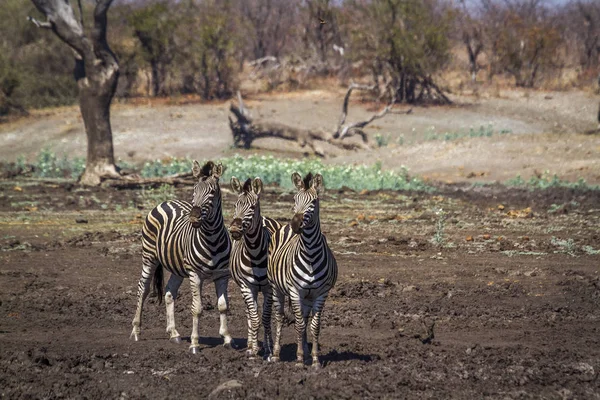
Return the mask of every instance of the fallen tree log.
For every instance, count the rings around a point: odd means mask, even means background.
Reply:
[[[259,138],[272,137],[297,142],[301,148],[308,146],[314,154],[323,157],[327,155],[322,145],[324,143],[328,143],[339,148],[348,150],[369,149],[368,138],[363,128],[375,120],[383,117],[390,111],[395,102],[395,97],[391,95],[391,100],[383,110],[366,120],[348,124],[346,122],[348,111],[349,98],[353,90],[374,90],[374,86],[351,84],[344,98],[341,117],[335,131],[331,132],[320,129],[309,129],[290,126],[282,123],[253,118],[245,107],[240,93],[238,91],[238,105],[231,103],[230,110],[235,118],[229,117],[229,123],[233,138],[235,147],[251,148],[253,141]],[[359,136],[363,140],[350,142],[343,140],[353,136]]]
[[[134,189],[144,187],[157,187],[164,184],[175,185],[182,185],[191,186],[195,184],[196,180],[193,179],[192,172],[186,172],[164,177],[148,178],[141,178],[138,174],[124,175],[120,178],[116,179],[106,179],[101,184],[102,187],[108,187],[120,189]]]

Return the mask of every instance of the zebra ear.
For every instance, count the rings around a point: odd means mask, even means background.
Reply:
[[[316,174],[312,180],[311,185],[317,192],[319,194],[321,194],[322,193],[324,189],[323,178],[321,174]]]
[[[302,177],[299,173],[295,172],[294,171],[291,178],[293,183],[298,190],[300,190],[304,189],[304,183]]]
[[[232,177],[230,183],[231,183],[231,187],[234,192],[238,193],[238,194],[242,192],[242,187],[240,182],[236,177]]]
[[[201,173],[201,167],[199,163],[195,160],[193,160],[192,170],[193,176],[193,177],[197,179],[200,177]]]
[[[256,195],[259,195],[261,192],[263,187],[263,183],[261,179],[258,177],[252,181],[252,189]]]
[[[220,163],[218,164],[217,164],[213,167],[212,174],[217,179],[221,177],[224,169],[222,164]]]

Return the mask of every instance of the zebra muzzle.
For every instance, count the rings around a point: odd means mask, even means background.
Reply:
[[[290,223],[292,231],[296,234],[300,234],[302,231],[303,218],[303,214],[299,213],[295,214]]]
[[[194,228],[198,228],[201,226],[202,216],[201,208],[199,207],[194,206],[191,210],[189,215],[189,219],[191,223]]]
[[[243,234],[242,220],[238,218],[234,219],[229,229],[231,235],[234,240],[239,240],[242,238]]]

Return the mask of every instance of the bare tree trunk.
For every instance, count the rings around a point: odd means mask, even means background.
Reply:
[[[78,21],[68,1],[60,0],[32,0],[37,9],[46,16],[47,21],[40,22],[30,17],[31,21],[38,27],[50,29],[64,42],[72,48],[75,54],[75,78],[78,84],[80,107],[88,141],[86,168],[79,181],[84,185],[99,185],[103,179],[121,177],[115,164],[110,119],[110,107],[117,85],[119,73],[118,63],[106,40],[107,12],[113,0],[97,0],[89,36],[84,33],[83,15]]]

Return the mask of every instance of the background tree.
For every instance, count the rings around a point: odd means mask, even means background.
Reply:
[[[110,117],[110,105],[116,89],[119,75],[118,63],[108,44],[106,35],[108,22],[107,13],[113,0],[97,0],[93,13],[93,23],[87,35],[84,30],[82,6],[79,7],[79,20],[68,2],[61,0],[32,0],[37,9],[46,17],[46,21],[41,22],[34,18],[29,19],[39,27],[50,29],[73,50],[75,57],[74,75],[79,89],[79,102],[88,141],[86,167],[79,181],[86,185],[98,185],[102,178],[120,176],[115,165]]]
[[[476,82],[477,74],[480,68],[478,60],[484,49],[484,35],[483,28],[484,24],[482,20],[472,16],[473,12],[467,4],[465,0],[461,0],[460,3],[461,8],[457,21],[459,25],[458,30],[467,51],[469,62],[469,70],[472,82]]]
[[[504,16],[504,26],[497,39],[497,58],[500,68],[514,77],[516,86],[533,87],[541,69],[552,67],[556,62],[556,56],[561,38],[559,32],[554,25],[553,21],[548,14],[548,10],[538,0],[520,1],[521,2],[508,3],[502,12]]]
[[[322,63],[327,62],[328,56],[332,53],[334,44],[340,46],[342,45],[338,21],[338,8],[334,6],[333,1],[329,0],[307,0],[303,12],[305,21],[304,26],[303,42],[309,57],[314,53]]]
[[[246,54],[247,58],[254,60],[268,56],[272,56],[278,58],[284,55],[286,46],[290,45],[291,33],[297,18],[297,9],[296,2],[291,2],[287,0],[242,0],[240,5],[241,13],[240,17],[243,25],[245,25],[248,32],[247,40],[249,49]]]
[[[403,0],[374,0],[369,2],[361,1],[352,1],[355,12],[350,23],[352,36],[351,57],[355,60],[364,60],[369,62],[375,80],[384,79],[394,89],[396,100],[411,103],[427,100],[449,102],[447,98],[434,82],[433,75],[445,65],[450,57],[448,37],[452,20],[452,13],[440,5],[437,1]]]
[[[165,83],[168,73],[169,67],[175,56],[174,45],[176,27],[178,18],[171,10],[177,6],[173,4],[170,4],[166,1],[158,1],[139,8],[135,8],[130,14],[127,19],[133,30],[134,34],[139,41],[141,48],[142,59],[150,65],[152,94],[154,96],[163,96],[167,94],[167,89]]]

